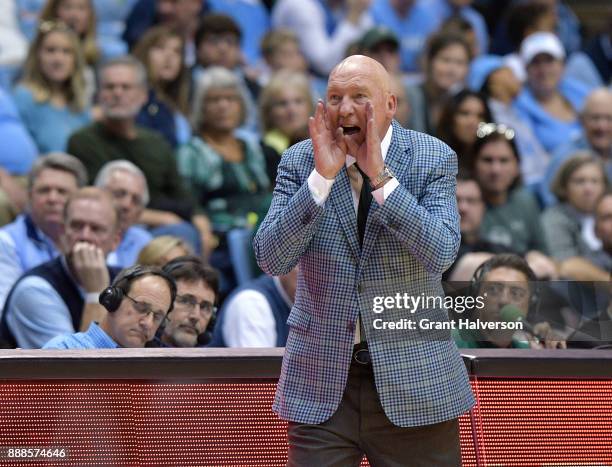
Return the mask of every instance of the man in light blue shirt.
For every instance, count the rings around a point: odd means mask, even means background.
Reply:
[[[558,201],[549,188],[563,162],[579,151],[591,151],[600,157],[605,164],[607,177],[612,181],[612,91],[606,88],[598,88],[590,93],[586,100],[580,119],[584,131],[555,151],[539,189],[539,196],[545,206],[549,206]]]
[[[119,224],[122,240],[116,250],[110,253],[107,259],[107,264],[122,268],[131,266],[135,264],[140,250],[154,237],[145,229],[137,225],[141,215],[149,201],[149,193],[146,178],[141,170],[134,164],[126,160],[115,160],[107,163],[102,167],[95,180],[94,184],[110,193],[114,200],[119,212]]]
[[[64,231],[61,239],[62,255],[27,272],[19,279],[8,294],[0,324],[1,337],[5,344],[26,348],[40,348],[54,336],[86,329],[92,321],[100,321],[107,313],[98,302],[98,294],[109,286],[116,271],[107,266],[105,258],[119,244],[118,214],[110,195],[103,190],[93,187],[85,187],[76,191],[67,201],[64,210]]]
[[[116,277],[111,286],[103,291],[99,297],[100,304],[104,306],[107,312],[99,323],[92,322],[86,332],[70,334],[55,337],[45,344],[44,349],[95,349],[123,347],[128,348],[143,348],[147,341],[151,340],[173,306],[176,295],[176,286],[173,279],[158,267],[146,267],[137,265],[123,271]]]
[[[24,272],[59,255],[59,241],[63,228],[63,213],[65,204],[69,196],[86,183],[87,179],[86,169],[77,158],[63,153],[52,153],[36,160],[29,175],[28,182],[29,207],[26,213],[21,215],[13,222],[0,229],[0,310],[4,304],[7,295],[11,287]]]

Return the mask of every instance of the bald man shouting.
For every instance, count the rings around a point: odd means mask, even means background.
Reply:
[[[433,137],[404,129],[393,119],[398,101],[390,90],[390,78],[378,61],[362,56],[350,56],[336,66],[330,75],[325,103],[319,102],[309,123],[310,139],[293,146],[282,156],[272,205],[253,242],[259,266],[270,275],[286,274],[299,263],[297,295],[287,322],[290,329],[273,409],[288,422],[289,466],[357,466],[365,453],[372,465],[460,466],[458,417],[475,403],[462,360],[448,332],[434,332],[419,328],[420,321],[447,322],[447,314],[435,299],[443,297],[440,276],[453,262],[460,242],[459,223],[455,196],[456,156],[450,148]]]

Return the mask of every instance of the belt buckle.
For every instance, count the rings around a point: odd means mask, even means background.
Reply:
[[[370,354],[368,348],[360,348],[353,353],[353,359],[359,364],[365,366],[370,364],[371,363],[371,359]]]

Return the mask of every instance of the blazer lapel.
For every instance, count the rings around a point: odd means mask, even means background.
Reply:
[[[410,159],[410,148],[405,139],[400,137],[403,129],[393,120],[393,131],[391,143],[385,158],[385,165],[387,165],[399,180],[408,167]],[[380,207],[377,201],[373,199],[368,214],[363,245],[360,258],[360,266],[363,266],[367,260],[378,236],[381,226],[376,220],[379,213]]]
[[[329,198],[333,204],[348,242],[355,257],[358,263],[360,255],[360,250],[357,227],[357,219],[353,203],[351,187],[346,168],[344,166],[337,176],[332,188]]]

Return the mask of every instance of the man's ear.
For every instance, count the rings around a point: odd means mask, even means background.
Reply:
[[[387,98],[387,112],[391,119],[393,118],[397,110],[397,98],[394,94],[390,93],[389,94]]]

